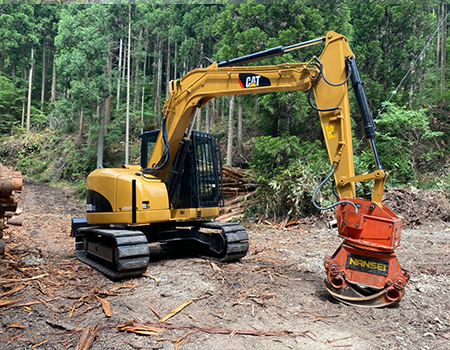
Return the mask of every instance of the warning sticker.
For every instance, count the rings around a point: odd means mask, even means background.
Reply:
[[[326,127],[326,131],[328,139],[334,138],[335,136],[334,127],[331,125],[327,125]]]

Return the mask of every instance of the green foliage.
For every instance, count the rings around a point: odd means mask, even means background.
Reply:
[[[250,162],[250,167],[260,173],[269,175],[286,168],[296,159],[300,157],[301,148],[299,143],[299,139],[295,136],[272,137],[270,136],[255,137],[252,158]]]
[[[89,172],[95,169],[96,161],[96,153],[91,151],[91,148],[76,141],[75,137],[71,135],[65,135],[62,137],[56,133],[48,131],[44,133],[36,133],[30,134],[19,141],[13,139],[4,141],[1,145],[0,150],[0,156],[6,164],[10,165],[19,170],[26,176],[42,182],[75,182],[84,181]]]
[[[350,43],[353,50],[357,55],[361,77],[367,82],[366,88],[369,92],[368,97],[369,103],[374,111],[378,109],[383,101],[387,100],[400,82],[434,31],[437,25],[435,15],[431,9],[435,3],[430,0],[418,3],[412,2],[405,4],[384,5],[378,3],[363,5],[356,2],[350,4],[353,27],[353,35],[350,39]],[[415,66],[414,73],[407,76],[395,98],[396,102],[402,104],[414,104],[414,107],[423,105],[425,95],[415,93],[422,90],[429,84],[434,84],[434,79],[429,75],[434,69],[435,62],[432,58],[433,54],[426,54]]]
[[[430,185],[429,188],[424,187],[427,189],[436,189],[442,192],[446,197],[450,199],[450,174],[449,169],[450,168],[446,167],[441,175],[437,176],[435,175],[437,174],[430,174],[431,178],[426,183]]]
[[[82,108],[94,109],[102,98],[106,97],[108,93],[108,79],[106,69],[107,65],[109,32],[105,26],[110,17],[103,6],[93,5],[82,9],[72,6],[62,9],[61,18],[58,25],[58,34],[55,38],[55,46],[58,51],[56,66],[59,79],[59,88],[69,90],[71,95],[59,98],[59,106],[64,105],[64,113],[59,116],[64,119],[69,115],[69,121],[76,117]],[[65,104],[64,99],[69,100]]]
[[[436,138],[442,136],[441,132],[432,131],[430,127],[430,117],[424,109],[418,110],[408,110],[404,107],[399,107],[394,104],[390,103],[386,105],[385,111],[377,120],[378,131],[377,136],[377,146],[383,166],[390,174],[389,181],[393,184],[402,184],[414,182],[418,179],[418,175],[417,171],[421,168],[430,172],[430,162],[440,154],[440,150],[434,147]],[[364,151],[361,157],[367,160],[372,157],[371,151]]]
[[[319,141],[311,142],[305,141],[300,144],[296,136],[276,137],[265,136],[256,138],[251,166],[255,173],[254,177],[259,186],[257,196],[259,204],[258,208],[249,208],[248,215],[252,212],[258,212],[274,218],[285,216],[302,217],[317,212],[311,201],[313,191],[326,176],[330,170],[330,166],[327,153]],[[330,204],[333,199],[332,190],[325,186],[317,195],[316,201],[325,205]]]

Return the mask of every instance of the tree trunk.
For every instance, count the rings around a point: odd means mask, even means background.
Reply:
[[[238,121],[237,140],[237,147],[238,155],[241,156],[242,156],[243,152],[243,142],[242,137],[243,139],[242,130],[242,100],[240,97],[238,100]]]
[[[80,113],[79,131],[78,135],[78,139],[81,140],[82,138],[82,133],[84,121],[84,109],[82,106]]]
[[[182,75],[183,77],[186,73],[187,67],[187,59],[188,58],[184,57],[183,62],[183,71]],[[186,35],[184,37],[185,42],[186,40],[187,42],[187,38],[188,39]]]
[[[120,98],[121,86],[120,81],[121,83],[122,62],[122,53],[123,39],[120,39],[119,49],[119,53],[118,72],[117,86],[116,105],[116,110],[120,109],[119,108]]]
[[[105,133],[109,132],[108,131],[108,125],[110,124],[111,110],[111,105],[112,83],[112,46],[111,39],[108,39],[108,64],[106,68],[106,72],[108,79],[108,95],[106,99],[105,120],[105,126],[106,124]]]
[[[170,38],[168,38],[167,53],[167,57],[166,76],[166,98],[169,96],[170,86],[169,87],[170,79],[170,59],[171,51]]]
[[[127,53],[124,45],[123,59],[122,66],[123,67],[122,72],[122,84],[125,80],[126,69],[125,69],[127,58]]]
[[[93,142],[92,141],[92,131],[90,126],[88,129],[88,137],[87,144],[91,147]],[[88,121],[88,123],[87,123],[89,126],[92,125],[93,121],[92,122],[93,117],[93,113],[89,113],[88,116],[89,116]]]
[[[143,133],[144,129],[144,106],[145,88],[145,84],[146,68],[147,60],[145,57],[144,61],[143,74],[143,81],[142,92],[141,111],[141,133]],[[147,46],[145,45],[144,51],[146,52]]]
[[[442,26],[442,33],[443,35],[441,43],[442,46],[441,51],[441,90],[441,94],[443,94],[445,89],[445,74],[446,52],[446,47],[447,25],[447,20],[445,20]],[[441,13],[444,19],[447,12],[447,5],[443,4],[442,3],[442,8]]]
[[[173,63],[174,61],[174,76],[173,74],[174,79],[177,79],[177,61],[178,63],[177,58],[178,60],[177,55],[177,50],[178,52],[177,47],[178,43],[176,41],[175,43],[174,58]]]
[[[210,130],[214,125],[216,110],[216,99],[212,99],[211,102],[211,108],[209,121],[210,127]]]
[[[11,102],[10,103],[10,107],[14,104],[15,96],[15,88],[14,84],[11,84],[11,93],[10,98]],[[10,80],[15,81],[16,73],[16,64],[15,62],[11,62],[12,68],[12,76],[11,74],[12,79]],[[22,126],[23,128],[23,125]]]
[[[54,58],[52,66],[52,75],[51,94],[51,101],[50,99],[51,105],[51,114],[53,114],[54,110],[54,105],[56,97],[56,69],[55,58]]]
[[[42,73],[41,92],[41,106],[40,111],[42,115],[43,113],[44,104],[45,98],[45,90],[46,70],[46,42],[44,38],[43,43],[43,48],[42,67]]]
[[[129,164],[129,125],[130,103],[130,64],[131,42],[131,5],[129,8],[129,20],[128,37],[127,70],[127,85],[126,108],[126,130],[125,151],[125,164]]]
[[[134,94],[133,107],[133,111],[137,111],[140,99],[139,97],[140,89],[140,84],[139,86],[140,79],[139,75],[141,56],[139,52],[138,51],[135,66],[136,64],[135,73]],[[143,32],[142,27],[139,34],[139,49],[143,48],[142,47],[142,34]],[[135,54],[137,50],[135,48]]]
[[[197,131],[201,131],[201,110],[202,112],[201,108],[198,108],[196,122],[196,129]]]
[[[205,131],[206,133],[210,133],[210,102],[208,102],[205,107]]]
[[[23,101],[22,106],[21,123],[21,127],[23,128],[25,124],[25,119],[26,97],[25,99],[26,93],[26,89],[24,86],[23,91]]]
[[[103,99],[98,107],[97,105],[97,114],[99,126],[98,133],[98,141],[97,160],[97,168],[103,168],[103,160],[104,138],[104,102]]]
[[[160,38],[158,40],[158,53],[157,70],[156,95],[156,99],[154,107],[154,111],[156,114],[158,119],[161,112],[160,102],[161,100],[161,95],[162,73],[162,42]]]
[[[441,49],[440,40],[441,35],[440,30],[437,34],[436,54],[436,68],[439,69],[440,65],[440,47]],[[439,23],[441,22],[441,18],[440,7],[438,4],[437,9],[437,22]],[[440,83],[439,79],[436,79],[435,83],[436,91]]]
[[[28,97],[27,110],[26,127],[27,133],[30,133],[31,115],[31,97],[32,83],[34,64],[34,47],[32,47],[31,50],[31,65],[29,73]]]
[[[232,155],[233,135],[233,123],[234,103],[235,97],[233,94],[230,99],[229,109],[228,128],[227,152],[226,161],[226,165],[228,166],[232,166]]]

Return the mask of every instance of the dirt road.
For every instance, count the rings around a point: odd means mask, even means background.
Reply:
[[[401,265],[412,274],[404,299],[396,308],[366,309],[347,306],[333,300],[323,289],[323,258],[334,251],[341,242],[334,230],[304,225],[300,229],[280,231],[259,225],[248,226],[251,242],[250,254],[238,263],[226,264],[199,258],[169,256],[157,246],[151,247],[153,254],[146,276],[113,283],[74,258],[73,241],[69,236],[71,217],[83,215],[83,203],[75,200],[70,189],[26,182],[20,204],[25,225],[7,229],[7,254],[0,264],[0,348],[5,349],[91,349],[95,350],[118,349],[323,349],[347,348],[354,349],[449,349],[450,329],[449,273],[450,225],[440,222],[433,228],[403,230],[402,245],[396,252]],[[147,322],[156,323],[163,316],[187,302],[191,302],[165,323],[167,329],[158,334],[144,335],[118,330],[116,326],[130,321],[129,326]]]

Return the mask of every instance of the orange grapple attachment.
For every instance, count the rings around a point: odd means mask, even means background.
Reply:
[[[382,307],[394,304],[400,301],[404,294],[404,288],[409,279],[408,273],[400,267],[394,249],[400,244],[401,219],[385,206],[381,207],[368,200],[358,198],[344,200],[354,202],[358,209],[356,213],[353,206],[343,204],[337,207],[337,220],[339,235],[344,241],[332,256],[327,256],[324,263],[327,275],[325,282],[325,287],[332,296],[347,304],[368,307]]]

